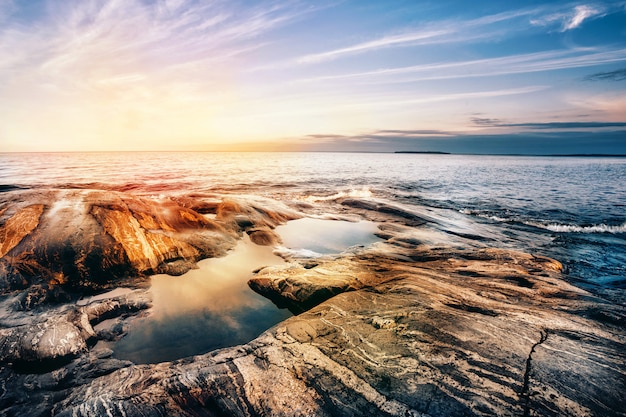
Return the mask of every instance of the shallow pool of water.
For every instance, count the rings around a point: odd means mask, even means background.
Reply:
[[[301,256],[319,256],[319,255],[340,253],[352,247],[361,246],[367,246],[381,240],[374,234],[379,231],[375,223],[367,221],[361,221],[355,222],[309,218],[302,218],[277,227],[276,231],[281,237],[285,247]]]
[[[255,245],[246,236],[226,257],[206,259],[198,262],[199,269],[192,270],[181,276],[156,275],[151,278],[151,291],[154,298],[150,316],[135,320],[126,336],[113,346],[114,357],[131,360],[136,363],[153,363],[173,360],[188,356],[205,353],[215,349],[249,342],[262,332],[292,315],[286,310],[281,310],[268,300],[252,291],[247,284],[254,270],[262,266],[282,264],[283,260],[272,253],[272,248]]]
[[[180,276],[156,275],[151,278],[151,291],[153,304],[150,315],[133,321],[127,335],[113,345],[114,357],[121,359],[127,359],[137,363],[154,363],[172,360],[208,352],[215,349],[246,343],[274,325],[291,316],[288,311],[279,309],[270,301],[251,290],[247,284],[254,271],[263,266],[284,264],[283,259],[273,253],[274,248],[255,245],[245,234],[243,239],[226,257],[206,259],[198,262],[199,269],[192,270]],[[354,222],[305,218],[292,221],[275,229],[283,241],[283,245],[290,250],[310,256],[339,253],[355,246],[365,246],[380,240],[374,234],[378,229],[374,223],[365,221]]]

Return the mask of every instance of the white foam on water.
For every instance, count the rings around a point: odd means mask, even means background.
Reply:
[[[318,196],[312,195],[304,197],[303,200],[311,203],[325,201],[331,201],[346,197],[351,198],[371,198],[373,195],[371,191],[368,187],[364,187],[360,189],[353,189],[346,191],[340,191],[334,194],[327,196]]]
[[[553,223],[554,224],[542,225],[538,226],[555,232],[562,233],[613,233],[611,234],[620,233],[626,233],[626,223],[619,226],[614,226],[603,224],[585,226],[575,225],[565,225]]]
[[[479,217],[503,223],[512,222],[519,222],[530,226],[548,230],[558,233],[609,233],[613,234],[622,233],[626,233],[626,223],[619,225],[608,225],[604,224],[586,225],[569,224],[549,223],[538,221],[526,221],[512,217],[506,218],[477,211],[468,209],[462,209],[458,211],[463,214]]]

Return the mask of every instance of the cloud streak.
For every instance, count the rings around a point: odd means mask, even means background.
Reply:
[[[604,16],[607,12],[604,7],[592,5],[578,5],[567,11],[549,12],[550,6],[543,6],[532,8],[526,8],[494,14],[472,19],[462,19],[438,21],[425,23],[421,29],[408,29],[403,33],[386,35],[372,40],[318,53],[301,56],[294,61],[299,64],[311,64],[338,59],[346,56],[374,51],[386,48],[431,45],[446,43],[466,43],[471,41],[491,39],[505,35],[509,36],[512,32],[527,30],[527,25],[523,19],[528,19],[533,26],[545,26],[560,23],[562,32],[578,28],[587,20]],[[504,28],[499,24],[508,24]],[[556,8],[563,8],[555,5],[552,10]]]
[[[490,15],[474,19],[464,20],[459,19],[426,23],[421,29],[407,29],[404,33],[386,35],[372,40],[328,51],[301,56],[294,61],[299,64],[311,64],[338,59],[344,56],[358,54],[388,48],[459,42],[468,42],[480,39],[487,39],[495,35],[494,30],[488,30],[488,27],[535,13],[532,9],[523,9]]]
[[[583,22],[589,18],[600,15],[603,13],[602,9],[587,5],[580,5],[575,7],[573,15],[565,22],[563,27],[563,31],[574,29],[579,27]]]
[[[342,48],[320,53],[308,55],[298,58],[295,62],[302,63],[317,63],[339,58],[344,55],[367,52],[367,51],[397,46],[408,45],[423,44],[431,42],[436,39],[440,39],[442,36],[452,33],[448,30],[424,30],[396,35],[388,36]]]
[[[582,122],[575,121],[561,122],[539,122],[517,123],[505,123],[499,119],[485,118],[479,118],[475,117],[471,119],[474,124],[483,127],[511,127],[535,130],[552,130],[575,129],[591,129],[622,128],[626,127],[626,122],[600,122],[596,121]]]
[[[560,25],[559,32],[564,32],[579,28],[586,20],[603,16],[606,14],[606,8],[599,6],[590,4],[588,5],[578,5],[567,11],[561,11],[536,18],[530,20],[533,25],[542,26]]]
[[[626,68],[622,68],[614,71],[594,73],[585,77],[585,81],[622,81],[626,80]]]
[[[396,83],[461,78],[471,78],[551,71],[573,68],[588,67],[602,64],[626,61],[626,48],[601,51],[591,48],[581,48],[568,50],[558,50],[475,60],[437,63],[394,68],[386,68],[377,70],[362,72],[323,76],[299,80],[303,82],[362,80],[377,80],[384,82]],[[400,76],[411,76],[404,78]]]
[[[215,75],[215,69],[227,64],[240,53],[247,52],[263,45],[258,37],[296,18],[301,12],[286,6],[257,7],[240,10],[230,8],[227,3],[214,3],[159,0],[151,5],[138,0],[115,1],[50,2],[48,15],[28,26],[16,24],[6,26],[0,30],[0,77],[13,83],[28,77],[40,83],[60,84],[65,88],[89,89],[98,87],[103,81],[115,79],[119,85],[125,80],[132,84],[150,77],[161,79],[170,72],[186,76],[179,79],[202,79],[189,75],[202,73]],[[203,80],[212,84],[210,75]],[[141,77],[128,75],[141,73]]]
[[[565,125],[505,124],[509,121],[538,119],[540,123],[587,112],[586,120],[620,122],[624,110],[623,85],[613,84],[609,93],[605,84],[581,81],[617,81],[625,79],[626,48],[621,24],[626,18],[624,3],[561,0],[520,7],[486,1],[477,7],[460,7],[458,2],[435,2],[431,7],[405,3],[384,6],[371,2],[325,0],[325,6],[306,0],[248,2],[243,0],[41,0],[32,2],[0,0],[0,108],[4,109],[0,126],[0,145],[19,149],[22,143],[42,143],[53,149],[57,141],[67,148],[100,141],[99,149],[132,148],[172,149],[179,141],[190,147],[201,142],[266,141],[279,137],[301,137],[318,129],[352,140],[354,132],[370,132],[369,136],[390,136],[416,139],[435,136],[445,141],[456,132],[486,128],[530,131],[536,134],[568,129]],[[501,120],[486,118],[468,126],[468,114],[493,115]],[[570,125],[569,129],[595,129],[599,126]]]

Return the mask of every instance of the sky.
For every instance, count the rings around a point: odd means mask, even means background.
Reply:
[[[382,0],[259,1],[179,0],[0,0],[0,152],[78,151],[258,151],[438,151],[460,153],[511,153],[534,154],[586,153],[626,153],[626,0],[598,1]]]

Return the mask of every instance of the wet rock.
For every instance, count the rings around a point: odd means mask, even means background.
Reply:
[[[323,262],[323,275],[350,280],[345,271],[361,263],[360,276],[378,264],[379,271],[371,274],[363,287],[338,294],[307,311],[276,326],[252,342],[173,363],[124,367],[77,387],[53,407],[59,415],[86,416],[104,412],[134,416],[156,413],[186,416],[206,415],[433,416],[529,415],[620,416],[624,408],[625,337],[623,329],[579,316],[576,312],[603,302],[559,279],[558,272],[545,269],[541,272],[525,270],[528,276],[537,282],[533,288],[515,286],[501,277],[469,277],[448,272],[448,259],[424,267],[374,256]],[[266,271],[271,276],[285,275],[284,297],[312,284],[311,270],[293,267]],[[508,260],[512,269],[527,261],[513,253],[492,254]],[[480,260],[480,270],[497,269],[498,259]],[[564,296],[555,299],[541,289],[555,286]],[[506,294],[505,298],[493,297],[492,293]]]
[[[367,217],[373,220],[380,221],[392,219],[393,220],[397,220],[408,226],[418,226],[426,224],[427,220],[423,217],[404,208],[381,202],[369,200],[353,198],[343,198],[340,203],[343,205],[367,214]]]
[[[18,296],[19,304],[19,309],[27,311],[32,310],[45,304],[52,303],[64,303],[71,302],[71,296],[61,287],[57,285],[37,284],[36,285],[32,285],[24,291]]]
[[[16,326],[0,328],[0,365],[10,365],[18,371],[25,373],[44,373],[60,368],[79,355],[87,352],[88,346],[98,337],[92,326],[104,320],[149,308],[151,304],[149,295],[142,289],[123,296],[100,300],[81,307],[69,305],[48,309],[35,316],[25,316],[31,318],[31,323],[24,325],[15,319]],[[8,324],[6,319],[4,325]]]
[[[85,351],[87,347],[79,329],[65,317],[46,320],[29,326],[8,330],[3,330],[0,334],[0,362],[9,363],[20,372],[40,372],[55,369]]]
[[[249,229],[247,232],[252,242],[258,245],[265,246],[276,246],[280,241],[280,237],[274,232],[268,228],[257,228],[255,229]]]
[[[216,220],[227,222],[236,223],[241,229],[246,230],[251,227],[274,229],[273,228],[290,220],[294,220],[303,216],[300,213],[275,200],[265,199],[258,197],[247,196],[234,199],[225,199],[217,206]]]
[[[378,277],[357,263],[348,261],[338,261],[331,264],[333,268],[325,268],[325,262],[309,268],[298,263],[293,263],[286,266],[274,266],[265,268],[258,272],[248,283],[253,290],[266,297],[282,308],[287,308],[296,314],[303,312],[339,293],[362,288],[375,282],[380,282]]]
[[[36,228],[44,208],[44,204],[35,204],[30,206],[20,209],[5,221],[0,227],[0,258],[9,252],[23,240],[30,232]]]
[[[327,416],[623,416],[626,405],[626,335],[623,308],[564,282],[561,263],[544,257],[502,249],[432,245],[406,223],[418,224],[420,220],[377,203],[349,202],[341,207],[389,221],[384,229],[388,241],[354,253],[261,269],[249,283],[256,291],[299,313],[248,343],[166,363],[139,365],[117,360],[106,342],[117,338],[125,332],[125,317],[150,308],[150,295],[145,289],[115,297],[93,298],[84,305],[44,302],[53,288],[72,288],[70,284],[98,289],[122,279],[122,270],[136,287],[140,279],[122,268],[132,268],[133,274],[168,267],[171,272],[182,271],[199,257],[226,251],[243,232],[269,242],[274,226],[299,215],[279,203],[253,198],[210,200],[209,207],[189,200],[154,201],[116,193],[106,196],[89,191],[37,193],[16,199],[3,192],[0,223],[15,236],[13,247],[0,259],[0,271],[9,271],[4,288],[29,288],[31,303],[15,292],[0,299],[0,415],[57,416],[209,416],[304,415]],[[8,221],[19,213],[32,219],[37,211],[20,211],[42,202],[47,201],[34,229],[20,237]],[[192,208],[215,211],[215,220],[207,218]],[[74,206],[59,206],[55,201],[74,201]],[[109,275],[89,276],[100,267]]]
[[[264,204],[265,200],[250,198],[240,200],[226,199],[218,203],[213,196],[209,201],[190,197],[151,199],[119,192],[90,190],[41,190],[25,192],[4,192],[0,197],[0,205],[4,207],[0,215],[0,294],[39,285],[43,292],[39,297],[32,291],[32,302],[26,302],[25,309],[49,298],[46,293],[54,287],[61,287],[80,292],[95,291],[116,286],[123,282],[128,285],[141,285],[141,281],[150,274],[163,273],[180,275],[196,266],[196,261],[203,258],[223,256],[235,245],[239,231],[249,229],[252,240],[260,244],[274,244],[278,237],[270,230],[278,224],[299,216],[295,211],[277,202]],[[199,212],[216,212],[215,221]]]

